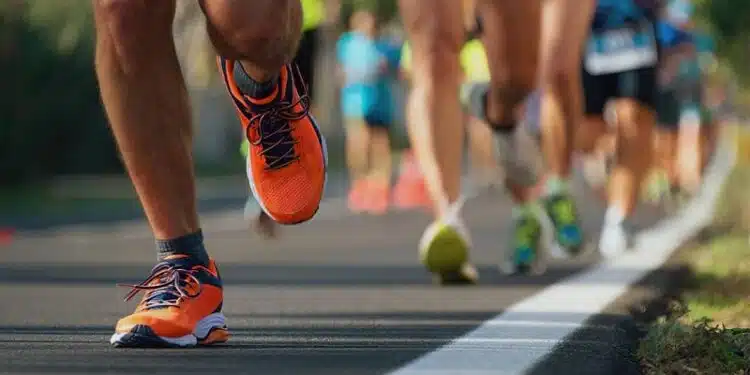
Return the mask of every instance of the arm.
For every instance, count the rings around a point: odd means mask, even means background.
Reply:
[[[325,14],[324,23],[329,26],[334,25],[338,22],[341,14],[341,0],[325,0],[324,6],[325,8]]]

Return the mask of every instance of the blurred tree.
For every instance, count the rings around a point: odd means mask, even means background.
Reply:
[[[101,108],[93,66],[93,38],[90,2],[86,0],[53,1],[43,0],[4,2],[0,9],[0,52],[0,78],[3,82],[0,103],[0,186],[7,186],[62,173],[100,173],[122,170]]]
[[[716,43],[718,62],[717,73],[726,77],[730,75],[736,78],[742,97],[740,101],[748,101],[750,95],[750,70],[750,0],[696,0],[698,22],[709,30]]]

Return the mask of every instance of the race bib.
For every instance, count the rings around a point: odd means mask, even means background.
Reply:
[[[586,71],[593,75],[600,75],[623,72],[656,65],[658,60],[657,47],[654,29],[651,23],[646,23],[636,28],[623,28],[593,32],[588,44],[584,64]]]

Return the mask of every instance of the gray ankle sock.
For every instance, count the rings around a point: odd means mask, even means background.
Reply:
[[[256,99],[262,99],[267,97],[272,94],[278,83],[278,76],[275,76],[267,81],[263,82],[258,82],[249,76],[239,62],[234,62],[234,75],[235,83],[242,93]]]
[[[161,261],[168,257],[175,255],[184,255],[193,259],[203,265],[209,265],[209,257],[205,248],[203,239],[202,230],[197,230],[199,231],[187,235],[172,239],[166,240],[157,240],[156,242],[158,253],[158,260]]]

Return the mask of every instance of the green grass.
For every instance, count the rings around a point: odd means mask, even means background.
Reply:
[[[750,210],[747,205],[750,201],[750,167],[736,168],[727,182],[718,208],[713,230],[717,233],[708,240],[685,251],[684,256],[695,277],[693,285],[683,293],[680,303],[675,305],[671,312],[650,326],[647,334],[641,343],[637,354],[643,366],[645,374],[652,375],[685,374],[708,375],[726,374],[731,375],[747,374],[750,369],[750,244],[747,230],[750,223]]]
[[[679,317],[671,317],[660,321],[654,324],[640,345],[638,353],[645,374],[650,375],[694,374],[699,375],[745,375],[747,370],[750,366],[750,329],[732,328],[719,324],[707,318],[700,319],[691,323],[683,323]]]

